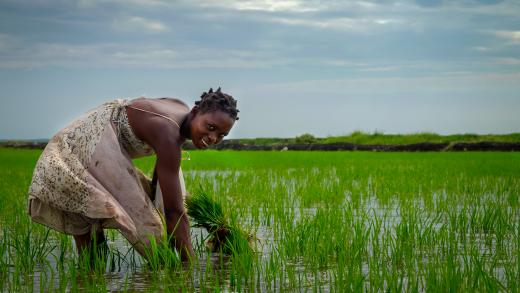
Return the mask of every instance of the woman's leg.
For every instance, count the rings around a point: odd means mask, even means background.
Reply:
[[[74,235],[74,239],[76,244],[78,255],[81,255],[86,249],[88,250],[90,245],[92,241],[90,232],[87,233],[83,235]]]
[[[92,231],[82,235],[74,235],[75,240],[78,253],[78,255],[86,254],[90,254],[90,260],[94,260],[94,258],[106,257],[108,251],[108,247],[104,233],[102,228],[96,229],[95,228],[96,232]]]

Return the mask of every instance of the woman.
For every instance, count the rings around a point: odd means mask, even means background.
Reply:
[[[133,100],[118,100],[104,104],[88,112],[60,131],[51,139],[37,162],[29,192],[28,211],[33,220],[64,233],[74,236],[79,253],[94,246],[99,247],[106,245],[103,228],[116,228],[145,257],[145,248],[151,239],[161,239],[164,231],[160,213],[164,215],[168,235],[172,235],[173,243],[184,260],[194,255],[189,232],[189,221],[184,209],[182,193],[183,183],[180,172],[181,146],[186,139],[190,139],[196,148],[202,149],[218,143],[226,136],[237,119],[236,99],[224,93],[220,89],[203,93],[192,109],[179,100],[168,98],[154,99],[140,98]],[[162,196],[160,208],[154,206],[139,178],[138,170],[133,166],[131,159],[148,155],[157,154],[156,172]]]

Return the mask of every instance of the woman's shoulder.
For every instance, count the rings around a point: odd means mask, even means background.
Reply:
[[[129,104],[166,104],[164,103],[171,104],[175,104],[183,107],[189,109],[189,106],[183,101],[177,98],[170,97],[152,98],[142,96],[135,98],[127,100]]]
[[[127,107],[135,110],[139,113],[138,116],[143,116],[143,118],[148,118],[150,114],[157,116],[162,117],[171,122],[173,121],[176,125],[180,125],[183,120],[189,113],[191,109],[182,101],[178,99],[174,98],[152,98],[141,97],[129,101]]]
[[[167,101],[171,103],[176,104],[185,108],[189,110],[190,109],[188,105],[183,101],[179,99],[170,97],[163,97],[156,99],[162,101]]]
[[[127,110],[126,112],[129,119],[129,123],[137,137],[147,143],[155,149],[158,149],[161,139],[158,143],[154,137],[163,137],[167,134],[180,138],[180,126],[184,118],[189,114],[190,109],[185,103],[178,99],[170,98],[152,98],[140,97],[135,99],[129,100],[126,106]],[[177,127],[170,127],[174,125]]]
[[[140,98],[133,99],[129,101],[129,105],[139,106],[143,106],[144,108],[148,108],[162,112],[164,111],[169,112],[173,111],[175,113],[188,113],[191,109],[186,103],[179,99],[168,97],[156,98],[138,97]]]

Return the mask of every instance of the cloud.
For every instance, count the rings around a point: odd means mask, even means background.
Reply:
[[[110,55],[114,58],[114,63],[127,66],[146,67],[152,67],[161,68],[171,66],[170,64],[175,63],[178,55],[176,51],[170,49],[156,48],[140,48],[135,51],[118,51]]]
[[[497,63],[507,65],[514,65],[512,66],[520,65],[520,58],[497,58],[496,61]]]
[[[21,50],[12,50],[7,53],[0,55],[0,68],[27,69],[51,67],[68,68],[105,68],[121,66],[126,67],[158,63],[163,62],[167,54],[156,48],[140,48],[137,46],[132,47],[134,51],[129,51],[129,47],[115,43],[87,44],[82,45],[62,43],[37,43],[35,44],[26,44]]]
[[[218,1],[201,0],[195,3],[206,10],[202,17],[211,17],[216,20],[223,16],[234,18],[241,18],[240,22],[244,22],[244,14],[248,13],[245,22],[253,21],[257,24],[271,23],[295,27],[342,32],[344,31],[366,33],[377,32],[383,29],[399,29],[412,30],[416,29],[419,21],[415,14],[421,10],[412,3],[403,3],[364,1],[312,1],[290,0],[284,1],[262,0],[234,1],[230,0]],[[237,15],[237,11],[243,13]],[[209,8],[220,8],[218,9],[207,9]]]
[[[197,1],[198,5],[205,7],[220,7],[226,9],[236,10],[241,11],[253,11],[276,12],[308,12],[317,11],[320,9],[310,1],[286,0],[248,0],[240,1],[226,0],[221,1]]]
[[[25,44],[22,49],[10,50],[0,56],[0,69],[27,69],[51,67],[68,68],[148,68],[158,69],[185,68],[268,68],[283,65],[285,61],[267,52],[260,52],[244,50],[226,49],[209,49],[185,47],[181,48],[164,47],[159,45],[150,45],[107,43],[81,45],[62,43],[38,43],[33,45]]]
[[[367,65],[365,63],[357,62],[349,60],[337,59],[328,59],[323,61],[320,63],[327,66],[342,67],[358,67]]]
[[[507,41],[511,44],[520,44],[520,31],[512,31],[500,30],[498,31],[493,31],[492,34],[493,34],[497,37],[503,39]]]
[[[81,7],[89,8],[109,3],[124,6],[133,5],[131,6],[152,7],[168,7],[172,8],[178,6],[218,7],[224,9],[243,11],[289,12],[307,12],[320,10],[318,9],[315,4],[309,2],[296,0],[223,0],[219,1],[209,0],[192,1],[188,0],[169,1],[165,0],[76,0],[78,6]]]
[[[297,13],[334,12],[350,12],[354,11],[358,12],[363,11],[374,11],[380,8],[393,5],[395,1],[380,2],[374,1],[347,1],[327,0],[323,1],[309,0],[223,0],[219,1],[209,0],[198,0],[200,1],[193,2],[185,1],[185,3],[196,3],[195,5],[202,7],[218,7],[224,9],[242,11],[263,12],[275,14],[278,13]]]
[[[167,6],[171,4],[171,2],[162,0],[75,0],[75,1],[79,7],[88,8],[96,7],[96,6],[109,3],[112,3],[125,6],[129,5],[154,7],[159,6]]]
[[[316,11],[319,9],[306,6],[300,1],[288,0],[275,0],[257,1],[235,1],[231,3],[234,8],[238,10],[268,11],[273,12],[281,11],[304,12]]]
[[[123,5],[123,0],[84,0],[98,7],[94,9],[58,10],[52,9],[36,16],[32,13],[16,18],[28,23],[41,25],[38,36],[32,31],[20,35],[28,42],[19,48],[33,48],[39,52],[23,49],[16,52],[5,46],[12,41],[0,36],[0,59],[12,66],[54,66],[85,67],[122,66],[156,68],[207,68],[268,68],[272,66],[284,66],[309,70],[309,66],[352,72],[367,72],[403,71],[395,65],[411,59],[415,65],[423,60],[458,58],[447,67],[459,67],[451,64],[467,62],[460,58],[460,52],[468,53],[469,58],[480,58],[491,50],[500,57],[512,49],[503,41],[497,42],[493,35],[509,42],[517,42],[516,31],[496,30],[494,34],[477,35],[483,26],[493,30],[496,20],[488,18],[476,21],[481,12],[473,12],[479,5],[470,5],[457,1],[453,4],[445,2],[439,7],[424,8],[413,1],[315,1],[309,0],[261,1],[257,0],[237,1],[226,0],[218,1],[203,0],[194,2],[183,0],[169,2],[160,0],[131,0],[128,5]],[[487,6],[491,10],[500,10],[510,4],[506,1],[499,4]],[[362,66],[369,60],[376,61],[368,67]],[[427,67],[414,72],[428,72]],[[115,20],[110,19],[107,15],[115,15]],[[463,10],[466,5],[474,10]],[[459,9],[452,13],[453,6]],[[462,17],[455,17],[460,11]]]
[[[20,40],[16,37],[9,34],[6,34],[0,33],[0,52],[16,48],[20,44]]]
[[[272,17],[267,20],[276,23],[293,26],[300,26],[318,29],[330,29],[342,31],[359,32],[369,32],[376,28],[387,28],[393,26],[401,26],[405,23],[402,20],[386,18],[387,19],[379,18],[350,18],[346,17],[334,18],[313,19],[280,17]]]
[[[482,52],[489,52],[494,50],[494,49],[489,47],[483,46],[477,46],[470,48],[475,51]]]
[[[402,69],[402,67],[400,66],[383,66],[379,67],[372,67],[360,69],[360,71],[369,72],[389,72],[398,71]]]
[[[67,68],[80,67],[92,67],[107,60],[99,57],[106,55],[103,53],[109,51],[117,45],[113,44],[98,44],[78,45],[59,43],[39,43],[33,44],[25,43],[20,49],[14,50],[10,50],[0,55],[0,68],[23,69],[28,69],[46,67],[50,66]]]
[[[518,12],[520,8],[520,2],[515,0],[498,1],[495,3],[485,3],[485,1],[464,1],[446,1],[443,5],[445,10],[448,9],[453,12],[467,14],[482,16],[509,17],[516,19],[518,16]]]
[[[383,96],[393,93],[404,94],[414,94],[426,91],[445,91],[454,93],[462,91],[481,91],[485,89],[496,88],[519,88],[520,73],[478,73],[468,72],[466,73],[456,73],[443,75],[400,77],[360,77],[337,79],[307,80],[292,82],[284,82],[268,84],[263,86],[263,90],[277,92],[282,95],[287,95],[302,92],[319,95],[329,95],[334,96],[338,94],[352,95],[373,94],[380,94]]]
[[[159,21],[136,16],[127,16],[116,19],[113,23],[113,29],[120,31],[127,31],[131,32],[140,31],[156,33],[160,33],[165,32],[169,30],[168,26],[163,23]]]

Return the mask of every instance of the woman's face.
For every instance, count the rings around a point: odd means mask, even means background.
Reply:
[[[196,112],[190,124],[190,133],[191,139],[195,147],[201,149],[206,148],[209,146],[219,143],[229,132],[236,121],[227,113],[219,110],[202,113],[199,111]]]

